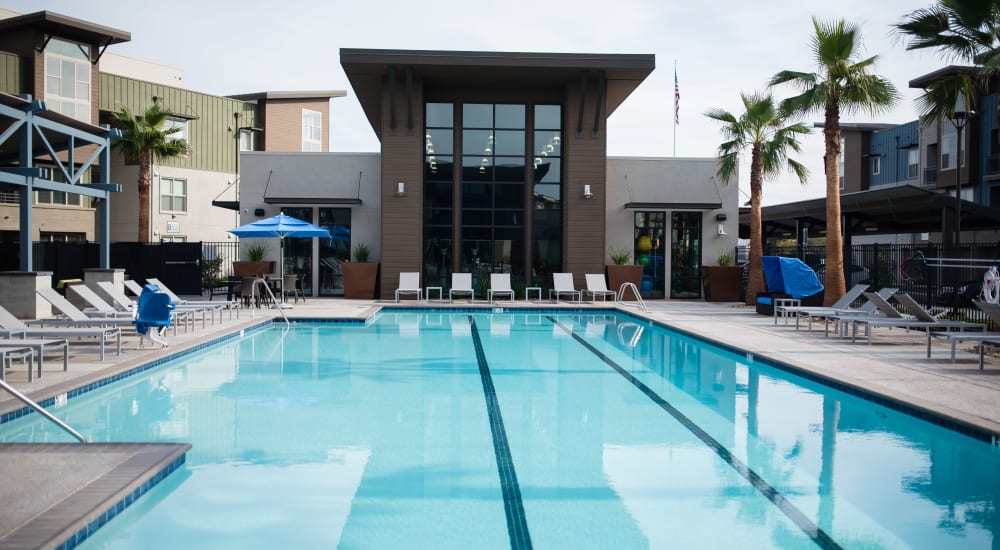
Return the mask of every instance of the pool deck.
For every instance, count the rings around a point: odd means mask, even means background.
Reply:
[[[959,424],[1000,435],[1000,358],[986,356],[984,370],[979,370],[973,344],[960,344],[956,362],[950,362],[950,343],[935,338],[931,359],[926,358],[926,339],[923,332],[877,329],[871,347],[862,338],[852,344],[849,339],[824,338],[822,323],[814,323],[813,331],[795,330],[793,319],[787,327],[742,305],[670,300],[649,302],[648,314],[628,306],[623,310],[812,374],[947,418]],[[55,548],[69,535],[97,520],[108,507],[120,502],[121,496],[148,481],[185,450],[183,445],[151,444],[0,444],[0,502],[18,514],[6,515],[0,523],[0,548]],[[95,345],[71,343],[69,369],[62,371],[62,357],[47,357],[42,376],[28,383],[27,369],[18,363],[7,371],[7,382],[36,401],[57,398],[74,389],[270,320],[278,314],[275,310],[242,310],[239,320],[224,314],[222,322],[168,336],[169,349],[137,349],[138,339],[134,334],[123,336],[122,356],[116,356],[111,346],[105,361],[98,361]],[[288,318],[366,319],[382,306],[395,306],[391,302],[311,298],[286,311]],[[22,408],[21,403],[0,390],[0,415]],[[527,303],[518,301],[513,308],[576,308],[576,304]],[[444,302],[421,303],[416,307],[469,307],[467,300],[450,306]],[[599,303],[584,308],[615,307]],[[399,305],[414,306],[412,300]]]

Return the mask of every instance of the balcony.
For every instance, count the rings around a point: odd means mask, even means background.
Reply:
[[[924,169],[924,185],[935,185],[937,182],[938,170],[937,166],[932,166]]]
[[[1000,175],[1000,153],[995,153],[989,155],[987,159],[986,176]]]

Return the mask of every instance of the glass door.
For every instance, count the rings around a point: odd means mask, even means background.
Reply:
[[[319,216],[318,225],[330,231],[332,239],[319,239],[318,296],[343,296],[344,291],[342,279],[341,262],[349,260],[351,251],[351,208],[319,208]]]
[[[673,212],[671,216],[671,298],[701,298],[701,281],[700,272],[701,260],[702,214],[698,212]]]
[[[665,293],[665,252],[666,212],[635,212],[634,241],[634,256],[637,264],[643,266],[643,273],[640,288],[640,295],[645,298],[663,298]]]
[[[313,238],[297,238],[289,237],[284,239],[284,274],[289,275],[293,274],[298,276],[300,281],[302,294],[306,296],[311,296],[311,286]],[[281,209],[287,215],[302,220],[313,223],[313,207],[290,207]]]

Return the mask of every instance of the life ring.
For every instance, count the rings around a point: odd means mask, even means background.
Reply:
[[[982,296],[984,301],[990,303],[995,304],[1000,303],[1000,272],[995,265],[985,272],[982,288]]]

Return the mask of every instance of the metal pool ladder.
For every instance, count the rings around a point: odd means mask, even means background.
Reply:
[[[86,438],[81,434],[43,408],[38,404],[8,384],[7,382],[0,380],[0,387],[33,410],[54,423],[82,443],[87,443]]]
[[[624,302],[622,299],[626,290],[632,290],[637,300],[637,306],[644,312],[648,312],[648,309],[635,284],[631,282],[626,282],[622,284],[616,297],[616,304],[632,307],[632,304]]]

